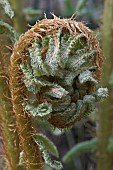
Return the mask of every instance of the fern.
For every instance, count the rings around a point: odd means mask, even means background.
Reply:
[[[71,41],[68,47],[67,52],[69,56],[70,54],[73,55],[76,51],[77,50],[81,48],[82,48],[83,45],[82,44],[81,39],[83,36],[82,32],[81,34],[79,34],[73,39]]]
[[[53,143],[54,142],[52,142],[45,136],[41,134],[36,134],[32,136],[35,138],[36,141],[38,139],[42,144],[43,142],[43,144],[48,152],[50,152],[52,155],[57,157],[58,159],[59,155],[56,147]]]
[[[44,142],[43,144],[41,140],[38,140],[34,138],[35,142],[38,144],[41,151],[46,164],[50,166],[52,168],[56,170],[61,170],[63,167],[61,163],[57,161],[54,160],[53,162],[50,157],[44,144]]]
[[[4,9],[6,14],[11,18],[14,16],[14,11],[12,9],[8,0],[0,0],[0,3]]]
[[[24,82],[26,86],[28,89],[28,91],[35,93],[39,92],[38,91],[38,89],[36,85],[35,79],[32,74],[32,71],[28,65],[27,66],[25,65],[20,65],[20,67],[22,70],[24,74]]]
[[[40,153],[42,152],[45,162],[55,169],[60,169],[63,167],[57,162],[51,161],[51,160],[47,152],[46,146],[43,143],[48,143],[46,139],[41,136],[36,138],[37,137],[30,135],[34,132],[31,118],[46,119],[52,126],[59,128],[66,128],[71,127],[76,122],[80,120],[85,116],[93,111],[94,111],[97,102],[103,97],[107,97],[107,92],[104,88],[99,90],[97,85],[100,79],[102,63],[102,53],[97,40],[91,31],[81,23],[79,23],[70,19],[61,19],[54,16],[54,19],[50,20],[46,18],[44,20],[40,21],[21,37],[20,38],[17,44],[14,48],[13,56],[11,59],[11,83],[10,81],[11,87],[12,101],[14,106],[17,119],[20,120],[18,126],[21,141],[25,156],[24,158],[27,164],[27,169],[39,169],[40,163],[43,167],[43,161],[42,157]],[[37,163],[37,159],[39,160],[39,164]],[[32,98],[35,101],[31,102]],[[27,155],[32,156],[27,158]],[[27,128],[23,128],[24,125]],[[35,150],[37,152],[32,152]]]
[[[27,103],[28,102],[23,103],[24,108],[25,106],[25,110],[29,111],[33,117],[44,118],[48,119],[46,118],[50,117],[50,113],[52,112],[52,108],[51,104],[45,103],[40,104],[35,106],[36,105],[31,104],[33,105]]]
[[[56,84],[51,88],[50,87],[50,91],[49,89],[45,94],[53,97],[56,98],[60,99],[64,97],[68,94],[68,91],[67,91],[63,88],[60,86]]]
[[[95,77],[97,67],[95,63],[95,59],[96,51],[93,47],[89,52],[89,43],[83,33],[80,33],[73,37],[70,31],[65,30],[65,32],[61,26],[56,32],[55,36],[53,36],[53,32],[51,35],[46,35],[40,40],[36,40],[29,49],[29,55],[30,61],[27,62],[25,67],[30,67],[31,69],[28,76],[23,69],[24,77],[24,81],[25,85],[29,91],[33,92],[33,90],[29,90],[35,87],[34,93],[37,97],[35,101],[37,104],[37,106],[27,105],[25,106],[25,110],[29,111],[33,116],[42,116],[38,112],[39,112],[38,107],[38,99],[40,102],[39,96],[41,96],[36,94],[41,92],[43,98],[46,102],[51,104],[52,108],[51,113],[46,113],[51,117],[47,118],[48,120],[57,117],[66,117],[61,123],[66,125],[78,120],[83,116],[85,116],[95,110],[96,102],[100,100],[97,94],[89,93],[88,88],[92,88],[91,90],[92,92],[93,86],[97,86],[98,82]],[[78,98],[74,95],[78,93]],[[87,87],[89,83],[90,83],[90,87]],[[91,98],[91,102],[87,100]],[[29,78],[29,74],[32,80]],[[67,102],[67,98],[70,100]],[[72,102],[71,100],[72,97]]]
[[[38,76],[39,77],[43,75],[47,75],[48,73],[48,71],[46,67],[43,62],[43,60],[41,56],[40,44],[37,42],[39,41],[35,42],[32,48],[29,48],[30,57],[31,61],[31,68],[32,66],[34,76]]]
[[[78,77],[80,84],[81,84],[85,83],[89,81],[95,84],[99,84],[98,83],[93,77],[94,77],[92,72],[88,70],[83,72],[78,76],[80,77]]]
[[[67,64],[68,58],[69,56],[68,55],[67,48],[70,43],[73,39],[70,35],[69,37],[69,34],[64,35],[62,38],[61,36],[61,41],[60,54],[62,57],[62,58],[59,64],[62,69],[64,69],[66,64]]]
[[[103,101],[107,96],[108,98],[108,89],[106,88],[102,88],[102,87],[98,89],[96,94],[95,94],[97,102],[98,101]]]
[[[0,33],[6,33],[4,34],[8,36],[7,37],[11,40],[12,44],[13,44],[18,40],[19,36],[17,32],[15,31],[13,27],[6,23],[0,20]]]
[[[73,147],[63,158],[63,162],[67,162],[72,160],[70,159],[74,159],[72,158],[77,155],[77,156],[84,153],[91,152],[95,152],[97,149],[98,140],[95,138],[89,141],[82,142]]]
[[[45,62],[49,68],[50,74],[52,76],[54,76],[55,75],[57,70],[58,70],[58,60],[59,56],[57,55],[57,51],[59,46],[58,43],[55,47],[54,42],[55,44],[54,39],[54,38],[50,36],[49,42],[49,46],[48,50],[46,54],[46,57]]]

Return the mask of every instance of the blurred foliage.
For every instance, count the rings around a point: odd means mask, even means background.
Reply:
[[[7,23],[4,22],[0,20],[0,34],[5,34],[11,41],[13,45],[18,39],[19,37],[19,35],[12,26]]]
[[[72,3],[72,0],[64,0],[65,6],[65,14],[68,18],[69,17],[75,12],[75,8]]]
[[[36,21],[37,19],[39,14],[41,14],[41,10],[39,9],[34,9],[30,7],[28,8],[24,8],[23,11],[25,15],[27,21],[30,22],[31,20]]]
[[[63,158],[63,161],[66,162],[71,161],[69,160],[73,159],[74,156],[82,154],[88,152],[92,152],[96,151],[97,147],[98,140],[95,138],[93,139],[92,140],[79,143],[72,148]]]
[[[13,11],[11,6],[10,5],[9,1],[7,0],[0,0],[0,4],[2,5],[4,9],[6,14],[11,18],[14,16],[14,11]]]
[[[73,1],[67,0],[63,1],[65,2],[65,14],[67,17],[71,17],[75,12],[75,15],[78,15],[76,16],[81,15],[79,16],[84,15],[89,15],[89,10],[86,4],[87,4],[88,0],[78,0],[77,4],[76,5],[75,7],[72,2]]]
[[[86,4],[88,0],[79,0],[76,6],[76,10],[80,15],[82,12],[82,11],[86,5]]]

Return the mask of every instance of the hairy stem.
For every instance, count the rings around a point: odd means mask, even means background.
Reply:
[[[10,98],[10,93],[8,85],[8,78],[6,74],[4,73],[4,69],[3,56],[4,55],[0,54],[0,125],[2,130],[2,134],[4,146],[5,154],[7,165],[9,170],[17,170],[18,168],[19,158],[19,154],[20,150],[19,147],[19,143],[18,136],[16,128],[14,112],[12,110],[12,104]]]
[[[41,153],[39,149],[39,147],[35,142],[32,136],[35,132],[32,126],[33,126],[32,123],[29,113],[24,110],[22,105],[27,94],[26,93],[26,89],[22,81],[22,72],[20,68],[20,65],[22,61],[21,59],[21,55],[19,55],[19,53],[21,50],[20,46],[19,45],[22,45],[23,37],[21,42],[21,38],[20,37],[20,41],[18,44],[18,46],[15,46],[13,55],[12,56],[11,64],[10,69],[10,85],[12,97],[13,107],[15,113],[16,119],[16,121],[20,137],[20,142],[21,142],[24,153],[24,157],[26,165],[26,169],[29,170],[42,170],[43,168],[43,161]]]

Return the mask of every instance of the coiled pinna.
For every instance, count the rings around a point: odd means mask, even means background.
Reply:
[[[98,84],[101,76],[102,60],[103,56],[97,40],[92,31],[85,26],[81,22],[77,22],[71,19],[62,19],[55,17],[52,19],[45,19],[37,23],[28,31],[21,37],[15,46],[11,61],[11,79],[10,83],[12,95],[14,110],[18,114],[17,119],[21,120],[22,116],[23,116],[29,121],[29,117],[36,117],[46,119],[51,124],[55,127],[62,128],[66,128],[72,126],[75,122],[80,120],[80,119],[93,111],[95,107],[95,103],[101,99],[101,97],[106,97],[107,93],[106,94],[107,90],[102,88],[97,89]],[[23,115],[22,115],[21,117],[19,111],[23,111]],[[18,124],[19,127],[22,131],[22,126]],[[24,118],[23,124],[28,124],[26,123]]]
[[[28,31],[25,35],[21,37],[17,45],[14,50],[13,57],[14,59],[16,52],[20,60],[19,67],[19,72],[22,71],[23,73],[21,80],[24,82],[23,86],[30,94],[26,102],[23,103],[25,110],[30,111],[32,116],[46,117],[50,123],[57,127],[63,128],[71,125],[75,122],[81,119],[83,116],[92,111],[93,107],[90,107],[97,101],[96,86],[100,80],[102,64],[102,52],[99,46],[99,44],[91,30],[90,30],[85,26],[81,23],[74,21],[70,19],[60,19],[56,17],[53,19],[45,19],[39,22]],[[32,103],[30,102],[30,98],[33,99]]]

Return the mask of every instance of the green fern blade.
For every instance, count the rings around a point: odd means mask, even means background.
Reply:
[[[14,16],[14,11],[12,9],[8,0],[0,0],[0,3],[4,9],[6,14],[11,18]]]
[[[98,140],[99,139],[95,138],[89,141],[82,142],[73,147],[63,158],[63,162],[67,162],[73,159],[73,157],[77,155],[77,156],[84,153],[91,152],[95,152],[97,148]]]
[[[15,31],[13,27],[6,23],[1,20],[0,21],[0,33],[5,33],[9,39],[10,39],[13,44],[18,40],[19,36],[17,32]]]
[[[27,103],[29,102],[24,102],[23,105],[25,108],[25,110],[29,111],[33,117],[47,119],[50,117],[50,113],[52,112],[52,105],[47,103],[38,104],[37,106],[36,106],[32,104]]]
[[[44,163],[50,166],[50,167],[56,170],[61,170],[63,167],[61,163],[57,161],[56,160],[52,161],[47,151],[47,150],[44,145],[43,142],[39,141],[41,140],[35,139],[33,136],[34,140],[39,147],[42,153],[44,161],[46,162]]]
[[[45,136],[41,134],[37,134],[34,136],[35,140],[38,139],[42,144],[43,142],[43,144],[48,152],[49,152],[54,156],[58,158],[59,156],[58,151],[56,147],[52,141],[51,141]]]

